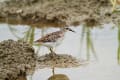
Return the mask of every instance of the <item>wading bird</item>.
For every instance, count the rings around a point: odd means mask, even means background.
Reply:
[[[62,42],[66,32],[69,31],[76,32],[71,29],[67,27],[64,28],[62,28],[58,31],[50,33],[35,41],[35,43],[42,44],[40,45],[45,46],[49,48],[52,54],[54,48],[59,45],[60,45],[61,41]]]

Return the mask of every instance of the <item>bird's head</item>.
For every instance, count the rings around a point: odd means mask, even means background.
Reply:
[[[68,31],[75,32],[75,31],[68,27],[63,28],[64,31]]]

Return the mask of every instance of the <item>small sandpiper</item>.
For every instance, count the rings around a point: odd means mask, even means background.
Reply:
[[[45,46],[49,48],[52,54],[53,51],[53,47],[54,48],[59,45],[60,45],[60,44],[63,40],[66,32],[69,31],[76,32],[71,29],[67,27],[64,28],[62,28],[58,31],[50,33],[35,41],[35,43],[42,44],[40,45]]]

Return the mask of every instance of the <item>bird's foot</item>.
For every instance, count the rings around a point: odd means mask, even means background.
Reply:
[[[53,58],[55,58],[56,54],[53,50],[53,48],[50,48],[50,56]]]
[[[55,59],[56,53],[50,53],[50,55],[53,59],[54,57]]]

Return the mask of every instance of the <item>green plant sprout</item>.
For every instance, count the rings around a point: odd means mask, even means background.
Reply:
[[[118,64],[120,64],[120,24],[119,22],[118,29],[118,56],[117,54],[118,60]]]
[[[24,36],[23,39],[25,41],[33,45],[34,39],[35,27],[29,27],[28,31],[26,31]]]
[[[81,47],[80,49],[82,50],[83,40],[84,42],[85,34],[86,34],[86,50],[87,48],[86,52],[86,56],[87,60],[90,60],[91,53],[90,53],[91,51],[93,55],[96,59],[97,61],[97,58],[96,51],[95,51],[92,39],[91,34],[92,36],[91,32],[90,27],[83,26],[82,28],[81,41],[80,39]],[[87,33],[85,33],[85,32],[86,32]]]

